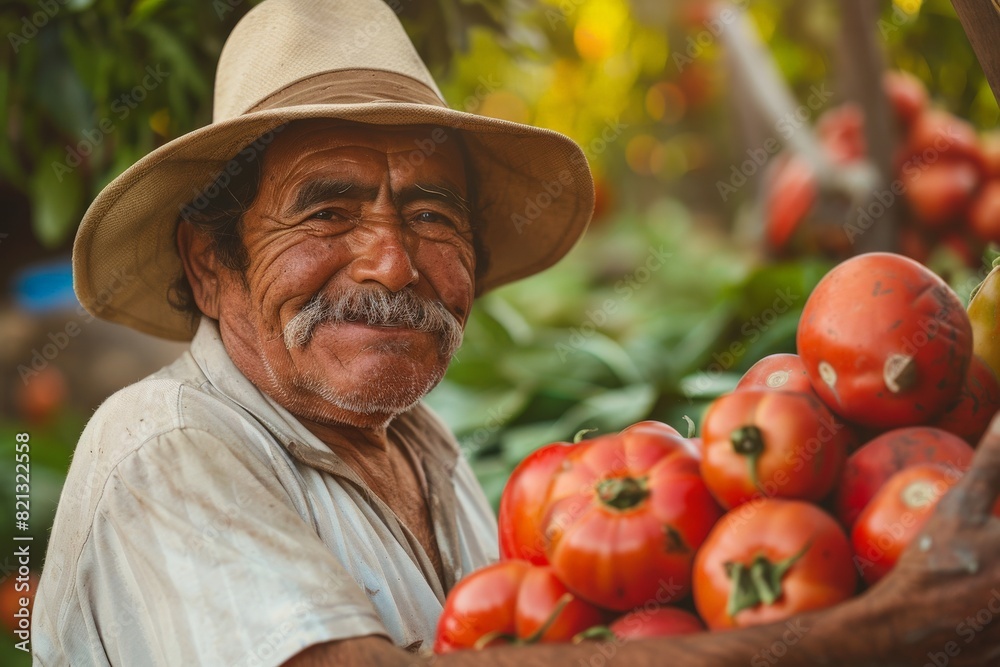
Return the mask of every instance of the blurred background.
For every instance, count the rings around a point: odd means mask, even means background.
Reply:
[[[589,427],[611,432],[643,418],[660,419],[686,432],[710,399],[731,389],[744,370],[766,354],[794,351],[794,331],[807,294],[825,272],[841,258],[872,249],[904,252],[941,273],[964,299],[984,275],[1000,237],[1000,143],[993,132],[999,109],[949,1],[765,0],[719,3],[652,0],[385,0],[399,16],[453,108],[559,130],[583,145],[597,181],[597,211],[588,237],[557,267],[481,298],[447,377],[427,400],[451,425],[494,503],[511,469],[531,450]],[[88,204],[104,185],[151,149],[210,121],[214,67],[225,37],[254,0],[1,0],[0,10],[0,137],[0,346],[5,372],[0,388],[1,507],[0,536],[12,545],[15,433],[31,433],[31,524],[37,569],[76,438],[95,407],[112,392],[170,362],[184,348],[90,318],[72,295],[69,259],[74,232]],[[1,621],[10,623],[14,558],[0,554]],[[27,664],[26,658],[2,642],[0,664]]]

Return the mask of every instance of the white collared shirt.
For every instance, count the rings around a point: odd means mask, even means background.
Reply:
[[[377,633],[408,649],[429,650],[447,590],[462,576],[497,559],[496,521],[480,487],[448,429],[422,404],[397,417],[389,426],[419,461],[447,580],[441,581],[419,542],[350,468],[285,410],[251,384],[227,356],[215,322],[204,317],[189,351],[172,365],[110,397],[96,412],[79,440],[60,499],[33,612],[32,640],[35,665],[227,665],[278,665],[311,644]]]

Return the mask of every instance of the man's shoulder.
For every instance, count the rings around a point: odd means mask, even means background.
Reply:
[[[102,470],[110,470],[125,458],[153,442],[175,434],[183,435],[187,432],[202,431],[212,433],[221,438],[230,434],[242,418],[235,409],[212,390],[207,378],[190,353],[186,352],[172,364],[114,393],[101,404],[90,419],[79,440],[73,459],[100,460]]]

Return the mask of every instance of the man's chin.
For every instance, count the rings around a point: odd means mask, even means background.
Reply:
[[[386,421],[409,409],[434,388],[442,379],[446,366],[435,367],[433,371],[428,371],[426,366],[419,366],[405,358],[390,364],[378,364],[376,368],[365,369],[359,373],[355,368],[335,378],[322,378],[313,373],[306,378],[301,387],[319,400],[315,410],[317,420],[343,421],[355,425],[371,421]]]

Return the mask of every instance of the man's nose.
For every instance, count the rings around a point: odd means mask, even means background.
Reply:
[[[352,279],[359,284],[370,281],[377,282],[389,290],[395,292],[418,282],[419,276],[411,257],[411,247],[407,243],[407,230],[399,219],[390,220],[365,222],[353,235],[352,241],[354,257],[349,267],[349,272]]]

